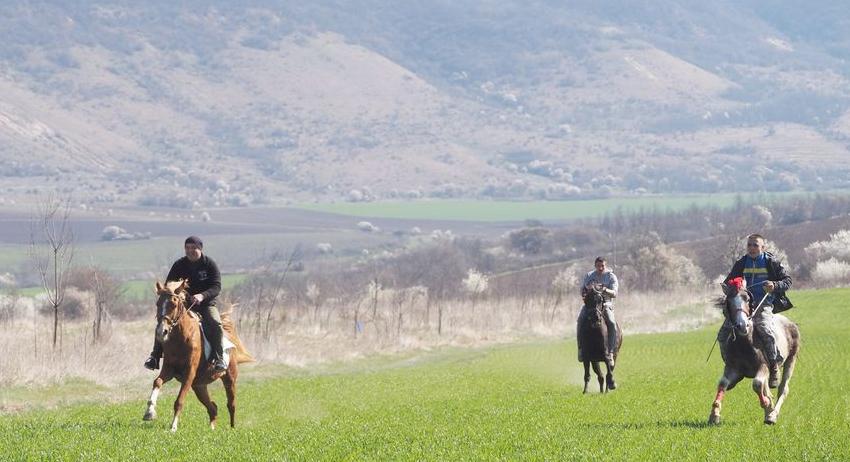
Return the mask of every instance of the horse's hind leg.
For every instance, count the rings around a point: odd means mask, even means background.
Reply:
[[[230,424],[231,428],[235,428],[236,402],[236,392],[237,370],[234,360],[231,359],[231,363],[229,367],[226,375],[222,377],[222,382],[223,382],[227,398],[227,405],[230,418]]]
[[[740,373],[727,367],[718,384],[716,397],[712,405],[712,409],[709,416],[708,423],[711,424],[720,424],[720,413],[722,406],[722,401],[726,391],[732,389],[743,377]]]
[[[201,385],[199,384],[192,387],[197,397],[206,408],[208,412],[211,429],[215,429],[217,414],[217,406],[210,396],[206,385]]]
[[[598,380],[599,388],[600,393],[606,392],[604,381],[604,379],[599,363],[594,361],[591,364],[596,375]]]
[[[587,394],[588,390],[588,387],[590,379],[590,362],[588,361],[583,361],[584,371],[584,389],[583,393]]]

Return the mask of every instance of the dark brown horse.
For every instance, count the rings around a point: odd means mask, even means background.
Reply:
[[[597,285],[585,291],[584,302],[587,314],[582,323],[577,327],[578,331],[577,336],[580,355],[579,360],[584,366],[584,393],[588,392],[590,377],[589,369],[591,365],[598,379],[600,393],[615,389],[616,385],[613,374],[617,357],[622,341],[622,334],[618,324],[618,332],[616,346],[613,356],[613,361],[608,354],[608,329],[603,316],[604,305],[605,301],[602,292],[602,286]],[[600,367],[599,362],[605,362],[607,371],[604,380]]]
[[[154,381],[144,420],[152,420],[156,418],[156,403],[162,385],[175,377],[182,384],[175,402],[171,431],[176,431],[179,417],[189,388],[193,389],[197,397],[205,406],[209,416],[211,429],[215,429],[217,414],[217,405],[212,401],[206,386],[219,378],[223,381],[226,394],[231,427],[235,427],[237,364],[254,360],[245,350],[235,332],[229,310],[221,313],[222,323],[226,338],[234,344],[226,371],[215,373],[211,365],[204,359],[203,344],[198,315],[186,306],[187,286],[186,280],[168,282],[164,286],[156,282],[158,324],[156,330],[157,339],[163,344],[163,365],[159,375]]]
[[[725,364],[724,371],[717,388],[717,394],[708,420],[711,425],[719,423],[722,402],[725,392],[731,389],[745,377],[753,379],[752,386],[764,411],[764,424],[774,424],[789,391],[788,384],[792,375],[801,344],[798,326],[782,315],[772,315],[775,319],[776,345],[784,359],[778,398],[773,403],[767,380],[769,372],[760,337],[753,334],[753,326],[749,294],[742,285],[729,285],[723,284],[725,297],[718,303],[722,308],[726,320],[732,328],[726,338],[719,338],[721,354]]]

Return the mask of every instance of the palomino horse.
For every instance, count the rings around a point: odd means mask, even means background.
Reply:
[[[774,424],[789,391],[788,383],[792,375],[801,343],[798,326],[782,315],[774,314],[776,336],[776,346],[784,359],[781,381],[778,388],[779,394],[774,404],[767,382],[768,372],[768,364],[762,349],[762,342],[758,335],[754,336],[749,294],[740,279],[736,278],[730,285],[723,284],[725,296],[718,304],[722,307],[726,322],[732,327],[728,337],[719,339],[722,357],[725,363],[724,371],[718,385],[717,393],[708,420],[710,424],[716,424],[720,422],[721,405],[725,392],[731,389],[745,377],[753,378],[752,386],[764,411],[764,424]]]
[[[176,431],[180,414],[190,386],[206,408],[209,416],[211,429],[215,429],[217,414],[217,405],[211,399],[206,386],[219,378],[223,381],[226,394],[231,427],[235,426],[236,381],[238,376],[237,364],[254,360],[245,350],[236,334],[230,315],[230,310],[221,313],[222,325],[226,337],[236,346],[231,351],[228,367],[224,372],[215,373],[211,365],[204,360],[202,339],[198,315],[186,307],[187,281],[182,280],[169,282],[164,286],[156,282],[158,324],[156,330],[157,340],[163,344],[163,364],[159,376],[153,381],[153,387],[144,420],[152,420],[156,418],[156,403],[162,385],[175,377],[182,384],[175,402],[171,431]]]
[[[579,360],[584,366],[584,393],[588,392],[590,377],[589,369],[591,365],[597,377],[600,393],[615,389],[616,385],[613,374],[616,360],[622,341],[622,335],[619,327],[617,337],[616,348],[613,354],[613,360],[608,357],[608,329],[603,317],[604,301],[601,285],[594,285],[593,288],[587,290],[584,299],[587,314],[583,322],[577,327],[579,331],[577,336],[580,355]],[[600,367],[599,362],[606,362],[607,373],[604,380]]]

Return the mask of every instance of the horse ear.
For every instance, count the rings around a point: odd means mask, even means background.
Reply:
[[[156,291],[157,294],[163,291],[164,289],[163,285],[157,280],[155,285]]]
[[[180,280],[180,284],[178,287],[175,291],[175,293],[179,293],[187,290],[188,286],[188,282],[185,278]]]

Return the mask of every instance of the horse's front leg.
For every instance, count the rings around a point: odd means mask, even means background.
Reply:
[[[191,367],[187,372],[181,385],[178,395],[174,403],[174,413],[170,431],[175,432],[178,426],[179,416],[182,411],[186,396],[191,387],[196,375],[196,367]]]
[[[760,406],[763,408],[765,415],[764,423],[771,424],[776,422],[774,421],[770,421],[769,417],[773,409],[769,390],[767,384],[767,380],[768,372],[766,368],[762,368],[756,375],[753,380],[752,385],[753,390],[758,396]]]
[[[172,375],[163,369],[159,376],[154,380],[150,397],[147,404],[148,406],[146,412],[143,417],[143,420],[148,421],[156,419],[156,407],[157,401],[162,385],[171,379]]]
[[[608,391],[605,389],[604,378],[599,363],[594,361],[595,362],[591,362],[592,367],[596,375],[599,386],[599,392],[602,393]]]
[[[588,390],[588,387],[590,379],[590,362],[588,361],[583,361],[584,371],[584,388],[583,393],[587,394]]]
[[[726,367],[723,375],[719,381],[717,389],[717,393],[714,401],[712,405],[712,409],[709,416],[708,423],[711,424],[720,424],[720,413],[722,406],[722,401],[727,390],[735,386],[743,377],[738,371]]]
[[[606,381],[607,389],[611,390],[615,390],[617,387],[613,374],[614,368],[615,367],[613,359],[610,357],[606,357]]]

